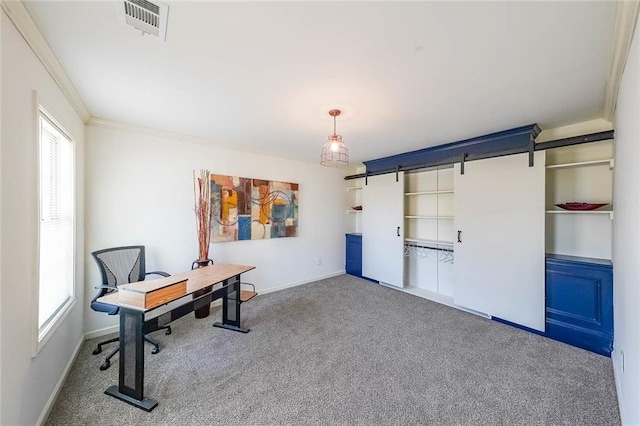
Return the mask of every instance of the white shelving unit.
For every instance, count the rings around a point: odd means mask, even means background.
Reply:
[[[405,175],[404,211],[405,241],[405,288],[407,292],[441,303],[453,306],[453,240],[454,236],[453,225],[453,205],[454,195],[452,167],[436,168]]]
[[[362,210],[354,210],[353,207],[358,206],[362,206],[362,199],[363,179],[357,179],[348,181],[348,186],[346,189],[346,214],[351,217],[348,226],[348,231],[352,233],[362,233]]]
[[[613,141],[579,145],[549,150],[547,154],[546,181],[546,252],[550,253],[592,258],[611,259],[612,222],[614,218],[612,186],[614,162],[613,158]],[[607,205],[595,210],[565,210],[555,205],[568,202],[580,202],[607,203]]]

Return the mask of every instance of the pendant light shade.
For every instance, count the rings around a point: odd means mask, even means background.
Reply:
[[[333,134],[329,136],[323,147],[322,151],[320,164],[324,166],[335,167],[346,167],[349,163],[349,157],[348,150],[343,141],[342,136],[336,134],[336,118],[341,112],[340,110],[334,109],[329,111],[329,115],[333,117],[334,121],[334,129]]]

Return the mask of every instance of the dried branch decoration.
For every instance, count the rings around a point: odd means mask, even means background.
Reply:
[[[196,227],[198,242],[198,260],[207,260],[208,258],[213,213],[211,195],[210,171],[201,169],[199,177],[196,178],[195,169],[193,172],[194,209],[196,220]]]

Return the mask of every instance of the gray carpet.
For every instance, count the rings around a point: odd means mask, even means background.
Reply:
[[[243,325],[252,328],[248,335],[210,327],[221,315],[218,307],[209,318],[197,320],[191,314],[172,323],[173,335],[156,334],[163,350],[154,356],[146,346],[145,394],[160,402],[150,414],[102,393],[109,385],[117,384],[117,357],[109,370],[101,372],[102,355],[91,355],[97,339],[85,342],[46,424],[53,425],[89,425],[266,424],[533,424],[620,425],[611,359],[350,276],[346,275],[260,296],[243,305]]]

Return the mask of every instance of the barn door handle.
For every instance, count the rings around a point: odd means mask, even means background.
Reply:
[[[457,233],[457,242],[459,243],[463,242],[461,240],[461,235],[462,231],[460,230],[458,230]]]
[[[400,237],[400,228],[398,225],[397,230],[397,236]]]

